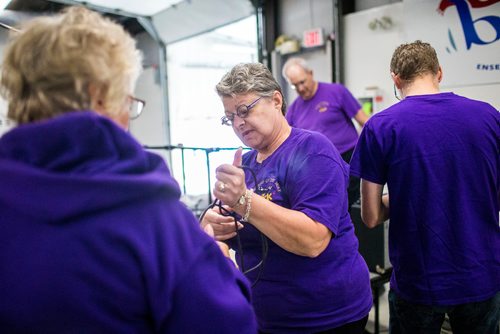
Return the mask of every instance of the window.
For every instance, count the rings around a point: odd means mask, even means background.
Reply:
[[[167,46],[167,59],[170,123],[171,145],[182,144],[186,149],[172,151],[172,173],[178,181],[185,196],[186,203],[194,209],[208,206],[209,189],[215,181],[215,168],[223,163],[232,163],[234,150],[217,150],[217,148],[236,148],[242,145],[230,127],[222,126],[220,119],[223,115],[223,106],[215,90],[215,86],[226,72],[237,63],[257,61],[257,36],[256,17],[252,16],[237,22],[198,36],[172,44]],[[207,156],[209,160],[211,185],[208,183],[207,164]],[[185,181],[183,177],[183,164],[184,165]],[[190,148],[204,148],[199,150],[194,150]],[[185,156],[182,160],[182,150]]]

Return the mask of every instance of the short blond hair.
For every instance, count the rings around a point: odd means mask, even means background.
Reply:
[[[91,109],[91,100],[89,92],[91,87],[98,92],[108,116],[115,116],[121,112],[121,108],[128,94],[132,92],[141,70],[142,54],[137,50],[135,41],[120,25],[97,13],[81,7],[69,7],[63,13],[53,16],[35,18],[21,27],[21,32],[14,35],[5,51],[0,82],[1,95],[8,101],[8,117],[20,124],[51,118],[66,112]]]

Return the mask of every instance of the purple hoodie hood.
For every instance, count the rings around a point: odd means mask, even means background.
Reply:
[[[169,171],[161,157],[144,150],[139,143],[112,121],[93,112],[71,112],[52,119],[16,127],[0,138],[0,202],[9,207],[48,223],[61,223],[92,211],[106,210],[116,206],[121,206],[160,192],[167,198],[180,198],[180,192],[177,182],[171,177]]]

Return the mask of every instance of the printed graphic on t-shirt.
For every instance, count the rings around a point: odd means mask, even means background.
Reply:
[[[315,110],[321,113],[327,111],[327,110],[329,106],[329,102],[327,101],[321,101],[316,105]]]
[[[262,197],[270,201],[277,200],[275,199],[280,198],[282,197],[278,195],[281,193],[281,187],[276,177],[274,176],[268,176],[265,180],[261,181],[258,186],[256,192]]]

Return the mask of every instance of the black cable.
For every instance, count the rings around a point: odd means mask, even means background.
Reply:
[[[237,218],[240,216],[236,212],[227,210],[222,204],[221,200],[215,199],[203,212],[200,216],[199,221],[202,222],[205,215],[207,211],[216,207],[219,209],[219,213],[224,216],[231,216],[234,220],[236,236],[235,236],[237,244],[238,252],[237,251],[240,264],[240,268],[241,272],[245,275],[259,268],[260,269],[257,275],[256,280],[250,285],[253,287],[255,286],[261,277],[268,254],[268,241],[266,237],[263,233],[259,231],[261,236],[262,254],[261,261],[251,268],[247,270],[245,270],[243,249],[238,229],[238,222],[241,222],[241,218]],[[258,187],[257,179],[254,171],[250,167],[242,165],[240,168],[251,173],[254,183],[256,189]]]
[[[261,261],[251,268],[247,270],[241,270],[245,275],[259,268],[259,273],[258,271],[257,277],[251,286],[254,287],[259,280],[264,269],[264,265],[266,261],[268,253],[268,241],[266,237],[263,233],[259,231],[260,232],[261,240],[262,252]],[[257,190],[258,185],[256,176],[254,171],[248,166],[242,165],[240,168],[251,173],[254,183],[255,189]],[[240,258],[240,262],[243,258],[243,249],[239,250],[241,255]],[[238,238],[239,240],[239,236],[237,233]]]

